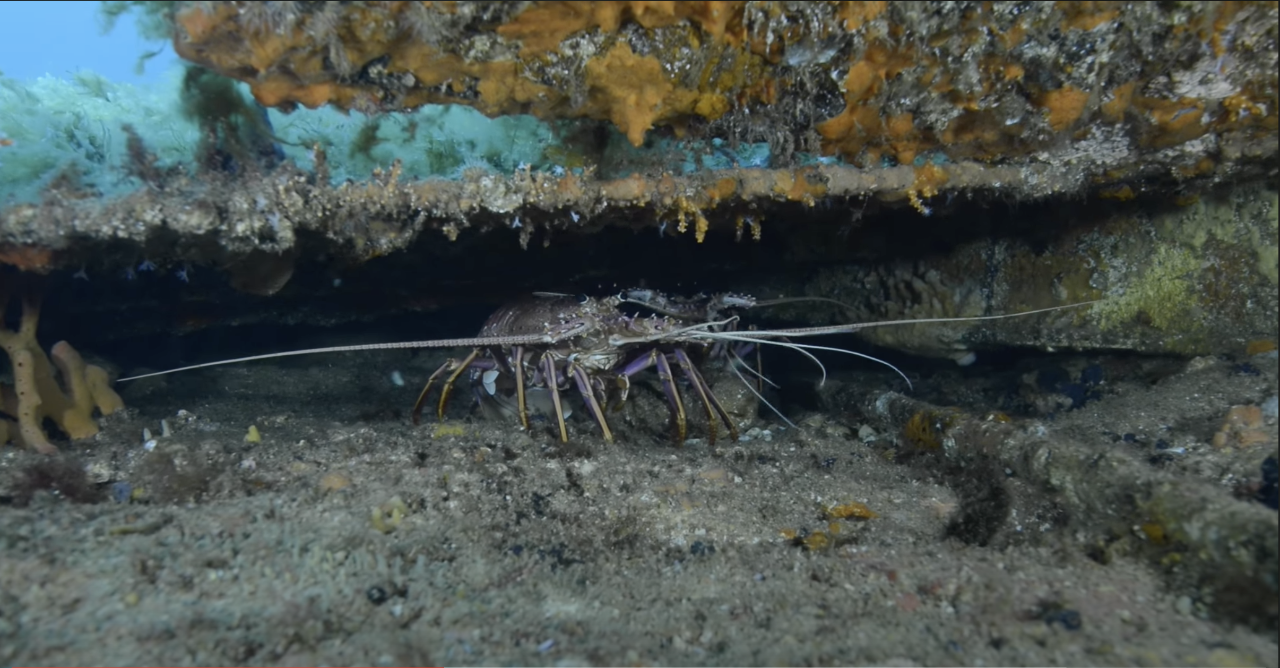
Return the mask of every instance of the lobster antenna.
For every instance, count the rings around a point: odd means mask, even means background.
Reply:
[[[788,341],[787,342],[764,339],[740,338],[737,333],[733,334],[725,333],[705,333],[709,337],[751,342],[759,344],[776,345],[792,349],[802,353],[817,362],[816,358],[805,350],[819,350],[842,353],[858,357],[884,365],[896,372],[907,384],[912,391],[915,387],[905,373],[889,362],[875,357],[847,349],[809,344],[801,344]],[[818,363],[823,372],[820,385],[824,384],[827,376],[825,367]]]
[[[204,368],[278,358],[314,354],[379,350],[498,346],[521,345],[553,342],[562,338],[569,338],[579,332],[574,330],[556,337],[552,341],[547,334],[498,337],[483,337],[421,341],[362,344],[326,347],[272,353],[210,362],[121,378],[115,382],[121,382]]]
[[[732,316],[723,320],[695,324],[672,330],[653,334],[629,337],[615,334],[609,336],[608,340],[611,345],[618,346],[635,343],[644,343],[666,339],[681,335],[707,333],[703,331],[715,327],[724,327],[739,320],[739,316]]]
[[[736,368],[738,365],[732,363],[728,365],[730,369],[747,388],[760,401],[765,405],[788,425],[796,430],[800,428],[790,420],[777,408],[772,404],[758,391],[757,391],[741,372]],[[746,366],[745,362],[737,354],[730,351],[730,355],[738,362]]]
[[[740,364],[754,376],[758,378],[765,383],[776,389],[780,389],[779,385],[771,380],[762,373],[754,368],[744,360],[738,354],[727,348],[727,351],[733,360]]]
[[[1092,300],[1078,303],[1043,308],[1015,313],[984,316],[969,316],[894,320],[812,327],[787,328],[768,330],[745,330],[734,332],[734,336],[742,337],[750,341],[782,336],[791,337],[813,336],[849,333],[868,328],[912,324],[927,324],[957,322],[969,322],[1006,319],[1074,308],[1096,304],[1103,300]]]
[[[833,304],[854,312],[854,307],[844,302],[830,298],[814,296],[802,296],[798,297],[785,297],[766,300],[756,300],[754,307],[769,306],[805,302],[816,302]]]
[[[733,334],[720,332],[706,332],[705,334],[715,339],[724,340],[735,340],[749,342],[758,345],[763,344],[780,346],[794,350],[807,357],[817,365],[821,372],[821,379],[820,384],[825,384],[827,376],[827,372],[825,367],[817,357],[805,350],[805,348],[819,348],[816,346],[801,344],[797,344],[789,341],[759,340],[746,340],[734,338]]]

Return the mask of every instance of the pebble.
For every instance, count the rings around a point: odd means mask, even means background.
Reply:
[[[389,598],[387,591],[383,587],[375,585],[368,588],[365,593],[367,600],[375,606],[379,606],[386,602]]]
[[[1263,461],[1260,467],[1261,475],[1261,485],[1258,490],[1255,497],[1257,501],[1274,510],[1280,507],[1280,495],[1278,491],[1280,487],[1280,467],[1275,456],[1270,456]]]
[[[326,473],[320,480],[318,487],[323,492],[334,492],[343,490],[351,486],[351,479],[343,474],[334,472]]]
[[[858,432],[858,439],[864,443],[869,443],[875,440],[878,436],[876,430],[870,426],[865,424],[860,426]]]
[[[1275,419],[1280,416],[1280,395],[1272,395],[1261,404],[1261,408],[1263,416],[1268,418]]]
[[[1045,616],[1044,620],[1046,624],[1051,626],[1055,624],[1066,630],[1073,631],[1079,630],[1082,625],[1082,618],[1078,611],[1071,609],[1064,609],[1051,612]]]
[[[1187,616],[1191,616],[1193,609],[1193,603],[1190,597],[1185,595],[1179,597],[1175,603],[1175,610],[1180,614]]]
[[[110,487],[110,494],[113,501],[117,503],[124,503],[130,500],[134,490],[131,484],[125,481],[116,481]]]
[[[1215,448],[1236,447],[1248,447],[1267,443],[1271,438],[1264,425],[1263,409],[1257,406],[1249,405],[1237,405],[1229,409],[1220,429],[1213,437],[1211,442]]]
[[[100,484],[105,483],[113,479],[113,472],[108,464],[102,461],[94,461],[85,466],[85,471],[90,480],[95,483]]]

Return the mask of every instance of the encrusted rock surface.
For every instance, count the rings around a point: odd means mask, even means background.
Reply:
[[[309,175],[284,169],[234,182],[204,173],[184,178],[155,164],[140,145],[121,169],[147,182],[139,192],[103,207],[69,175],[56,181],[44,202],[0,211],[0,237],[6,262],[35,270],[59,263],[44,252],[87,241],[173,237],[176,246],[219,246],[229,254],[290,249],[295,230],[312,230],[369,258],[402,248],[425,225],[450,230],[513,222],[524,210],[556,214],[540,224],[576,231],[577,213],[606,214],[619,208],[655,205],[650,217],[599,215],[584,230],[617,223],[658,225],[688,214],[689,223],[737,225],[739,205],[772,198],[811,202],[826,197],[874,195],[930,211],[939,197],[980,191],[1018,201],[1095,191],[1121,198],[1181,182],[1183,188],[1274,173],[1277,143],[1277,6],[1273,3],[1037,3],[921,5],[914,3],[559,3],[380,3],[342,4],[207,2],[177,4],[170,15],[176,50],[192,61],[249,84],[261,104],[285,108],[327,104],[375,115],[431,104],[470,104],[491,115],[528,114],[547,120],[593,119],[610,123],[637,146],[674,134],[711,150],[709,140],[768,143],[768,164],[681,177],[673,163],[686,157],[657,149],[645,168],[622,179],[595,177],[608,172],[570,132],[553,151],[563,165],[586,165],[582,174],[484,174],[459,182],[397,184],[393,165],[361,182],[329,189],[322,159]],[[843,160],[854,167],[800,166],[797,153]],[[172,247],[172,259],[199,259]]]
[[[1062,232],[1049,237],[990,235],[960,245],[947,254],[876,264],[845,264],[822,270],[803,287],[808,294],[841,299],[856,308],[835,310],[815,323],[993,315],[1100,299],[1087,310],[1016,319],[867,329],[862,335],[879,344],[925,354],[962,357],[969,351],[993,345],[1045,348],[1076,347],[1195,355],[1243,352],[1251,341],[1276,338],[1279,296],[1277,270],[1278,199],[1274,186],[1259,184],[1153,206],[1088,207],[1037,222],[1034,212],[1023,214],[1023,225],[1046,224]]]
[[[637,147],[656,125],[797,143],[874,168],[885,158],[907,166],[936,151],[949,158],[999,162],[1070,161],[1089,173],[1163,160],[1188,174],[1208,173],[1273,150],[1276,133],[1276,5],[1272,3],[952,3],[942,6],[905,2],[697,2],[365,3],[359,6],[223,2],[193,4],[174,13],[176,51],[188,59],[249,82],[258,100],[267,106],[330,105],[371,112],[410,108],[429,103],[468,103],[491,115],[529,113],[544,119],[587,118],[611,121]]]

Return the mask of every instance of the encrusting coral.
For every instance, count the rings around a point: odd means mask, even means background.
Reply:
[[[92,417],[95,408],[104,416],[124,408],[123,401],[111,387],[107,372],[103,368],[85,363],[77,351],[65,341],[57,342],[46,356],[36,338],[41,302],[39,291],[23,285],[21,298],[22,312],[18,327],[14,331],[0,326],[0,343],[10,359],[14,384],[0,384],[0,408],[17,421],[0,420],[0,446],[12,440],[17,445],[47,455],[59,451],[48,439],[43,426],[45,418],[51,419],[59,429],[76,441],[96,435],[100,429]],[[0,304],[9,305],[12,284],[0,277]],[[52,371],[55,365],[62,380],[61,386]]]

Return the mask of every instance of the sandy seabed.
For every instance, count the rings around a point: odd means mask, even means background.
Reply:
[[[1154,535],[1117,507],[1113,517],[1071,515],[1061,497],[1075,488],[1021,478],[1019,463],[949,464],[949,454],[924,452],[892,421],[865,408],[908,393],[890,372],[841,370],[804,405],[788,404],[795,428],[761,417],[736,442],[724,435],[712,446],[701,416],[691,421],[689,443],[675,447],[660,394],[645,386],[612,419],[618,442],[606,445],[582,410],[569,419],[571,444],[559,444],[544,421],[525,434],[506,421],[480,418],[459,391],[447,421],[412,426],[407,415],[418,387],[443,356],[384,352],[218,368],[120,385],[129,411],[103,420],[103,433],[89,442],[64,445],[70,461],[89,469],[92,503],[75,503],[75,490],[30,492],[26,482],[41,458],[6,447],[0,460],[0,665],[323,664],[747,665],[752,664],[1005,665],[1277,665],[1277,632],[1247,622],[1250,604],[1273,616],[1277,601],[1216,602],[1178,577],[1176,557],[1152,557]],[[1001,452],[1038,449],[1060,457],[1096,453],[1214,493],[1276,534],[1275,512],[1239,491],[1276,447],[1276,419],[1266,420],[1262,444],[1220,450],[1209,443],[1230,405],[1263,404],[1277,393],[1275,354],[1246,361],[1047,358],[999,370],[945,368],[911,372],[917,387],[911,400],[958,406],[977,419],[1013,405]],[[1048,367],[1079,370],[1093,365],[1108,372],[1074,411],[1053,387],[1026,379]],[[831,519],[826,508],[861,503],[876,517]],[[398,387],[388,379],[395,369],[410,382]],[[252,424],[262,441],[245,441]]]

